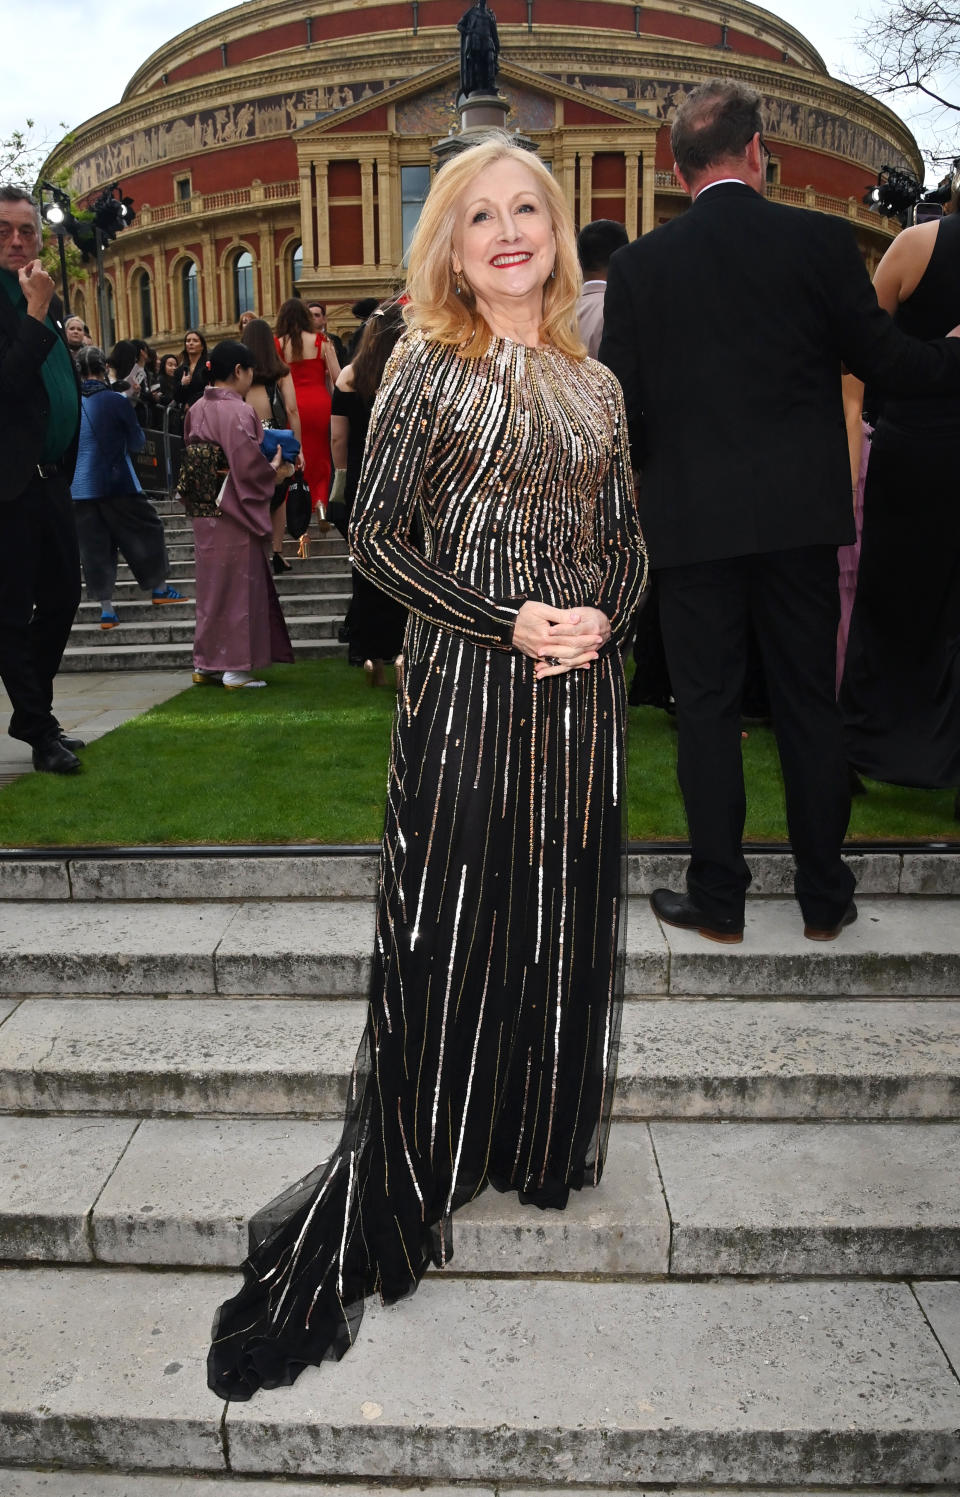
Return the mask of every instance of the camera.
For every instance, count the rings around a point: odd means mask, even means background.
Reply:
[[[945,175],[935,188],[925,192],[918,178],[911,172],[884,164],[879,171],[876,184],[869,188],[862,199],[864,204],[884,216],[899,218],[902,227],[940,218],[955,189],[960,186],[960,157],[954,159],[949,173]]]

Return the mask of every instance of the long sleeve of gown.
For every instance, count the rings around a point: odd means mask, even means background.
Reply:
[[[613,408],[613,445],[611,458],[596,507],[596,545],[604,571],[602,586],[595,605],[606,613],[610,621],[613,641],[618,644],[628,631],[648,579],[648,558],[635,503],[623,394],[615,379],[610,378],[610,396]]]
[[[414,336],[403,339],[393,354],[371,416],[365,457],[350,530],[353,563],[364,576],[414,613],[481,646],[510,650],[514,622],[524,597],[490,598],[456,574],[439,566],[412,543],[419,506],[428,501],[433,483],[432,460],[437,441],[441,386],[445,408],[456,405],[458,383],[472,378],[472,362]]]

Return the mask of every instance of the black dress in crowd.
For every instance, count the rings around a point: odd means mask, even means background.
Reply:
[[[876,424],[865,484],[860,565],[840,698],[851,764],[874,779],[908,786],[950,788],[960,785],[960,503],[957,498],[957,474],[960,461],[960,399],[955,396],[886,399]],[[905,331],[921,338],[941,337],[960,322],[960,215],[949,215],[940,222],[932,257],[914,293],[900,306],[895,319]]]
[[[570,1191],[600,1182],[612,1104],[620,1018],[625,691],[619,649],[644,585],[645,557],[634,506],[620,386],[600,365],[498,339],[477,359],[408,334],[396,348],[377,399],[353,528],[354,560],[411,610],[392,742],[368,1021],[350,1081],[343,1138],[331,1158],[252,1221],[242,1290],[219,1310],[209,1361],[209,1385],[223,1397],[247,1399],[257,1387],[290,1383],[306,1365],[345,1353],[354,1338],[366,1295],[377,1291],[388,1304],[413,1290],[430,1262],[443,1266],[453,1255],[452,1214],[490,1184],[536,1206],[564,1207]],[[609,614],[613,639],[591,666],[537,682],[533,661],[511,647],[514,618],[526,595],[560,607],[596,605]],[[422,529],[419,546],[411,541],[416,516]]]
[[[392,660],[402,651],[407,610],[354,568],[352,574],[352,599],[346,620],[351,661],[357,665],[365,661]],[[357,391],[345,391],[334,387],[331,414],[343,417],[348,423],[348,448],[345,493],[345,512],[343,518],[330,516],[346,536],[359,483],[372,406]]]
[[[206,355],[201,355],[187,384],[180,383],[183,375],[189,372],[189,365],[185,363],[180,365],[175,376],[180,392],[179,401],[186,405],[191,406],[202,397],[204,391],[210,382],[210,375],[206,365]]]

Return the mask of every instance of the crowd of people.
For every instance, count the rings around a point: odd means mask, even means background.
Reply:
[[[209,351],[195,329],[167,383],[180,389],[186,445],[224,458],[216,509],[196,510],[197,680],[239,689],[261,685],[254,671],[291,653],[269,566],[283,486],[297,471],[349,540],[357,586],[348,623],[376,683],[400,654],[367,1024],[351,1078],[343,1138],[331,1156],[252,1220],[243,1287],[217,1314],[207,1373],[217,1395],[244,1400],[350,1348],[370,1293],[390,1303],[415,1290],[427,1266],[451,1261],[455,1210],[490,1185],[536,1207],[563,1209],[571,1191],[599,1185],[604,1170],[619,1033],[623,942],[624,654],[654,570],[660,641],[678,733],[678,772],[692,847],[684,890],[656,889],[650,899],[659,921],[726,944],[743,941],[748,883],[741,729],[747,671],[759,669],[780,755],[803,936],[832,942],[857,918],[854,874],[841,856],[850,810],[850,766],[914,784],[958,783],[960,539],[946,481],[960,388],[955,219],[900,236],[872,287],[849,223],[769,202],[760,98],[740,82],[716,80],[691,92],[678,109],[670,141],[690,210],[629,245],[618,225],[586,225],[578,243],[564,191],[544,164],[499,132],[444,163],[422,208],[402,299],[374,308],[343,359],[311,306],[287,301],[273,329],[254,317]],[[73,609],[70,498],[79,399],[49,280],[36,258],[39,224],[31,200],[0,190],[0,380],[22,429],[14,445],[7,532],[33,556],[52,536],[62,596],[53,609],[46,557],[25,571],[0,620],[0,667],[15,707],[10,731],[32,744],[39,769],[69,749],[51,712],[50,687]],[[82,349],[93,439],[112,421],[128,455],[136,435],[116,400],[150,400],[151,362]],[[918,440],[933,456],[938,559],[923,542],[904,578],[904,510]],[[842,628],[839,572],[857,543],[855,507],[862,513],[861,582]],[[859,411],[841,377],[864,384],[874,441],[862,486]],[[110,582],[109,521],[88,522]],[[128,545],[142,530],[133,502],[123,510]]]
[[[81,561],[88,599],[100,602],[100,629],[111,630],[123,623],[114,598],[118,558],[122,555],[139,583],[157,605],[189,601],[167,579],[168,564],[162,523],[142,489],[134,459],[145,446],[145,431],[161,429],[174,439],[173,452],[201,428],[194,413],[209,388],[237,388],[214,373],[222,363],[200,328],[187,329],[180,354],[160,355],[142,339],[119,340],[107,353],[95,347],[83,321],[74,315],[64,320],[64,337],[81,377],[81,416],[76,470],[72,483]],[[292,297],[282,305],[273,326],[250,309],[239,318],[238,340],[252,356],[252,381],[242,394],[264,429],[290,430],[301,448],[293,472],[274,481],[269,506],[270,566],[275,576],[293,569],[283,552],[291,477],[310,499],[304,532],[315,514],[322,534],[330,528],[327,512],[332,498],[336,524],[346,538],[351,498],[356,487],[357,445],[353,439],[353,464],[344,499],[345,459],[335,495],[332,444],[339,423],[331,417],[339,379],[351,392],[349,355],[341,339],[327,330],[325,303]],[[224,671],[208,664],[223,652],[208,646],[210,623],[223,634],[225,620],[277,602],[273,589],[242,593],[248,568],[232,569],[229,597],[220,589],[203,602],[210,574],[210,548],[205,543],[208,526],[196,525],[198,588],[194,680],[198,685],[220,680],[229,687],[265,685],[253,672],[274,660],[290,658],[288,637],[279,655],[261,652],[244,664],[249,648],[236,643],[237,658]],[[384,661],[394,661],[401,650],[405,612],[359,576],[354,578],[354,596],[340,630],[341,640],[350,640],[350,659],[365,669],[372,684],[386,684]],[[350,346],[359,347],[366,321],[379,306],[372,298],[353,307],[360,324]],[[260,628],[269,614],[251,622],[251,641],[270,637]],[[376,387],[364,389],[367,413]]]

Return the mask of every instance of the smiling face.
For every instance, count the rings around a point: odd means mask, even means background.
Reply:
[[[493,324],[505,317],[512,323],[519,318],[540,318],[543,288],[556,262],[556,241],[549,207],[532,172],[519,160],[509,158],[496,161],[473,178],[458,202],[453,238],[452,264],[474,292],[479,308]]]
[[[162,372],[169,377],[173,377],[176,373],[179,363],[177,356],[169,353],[163,360],[162,367]]]

